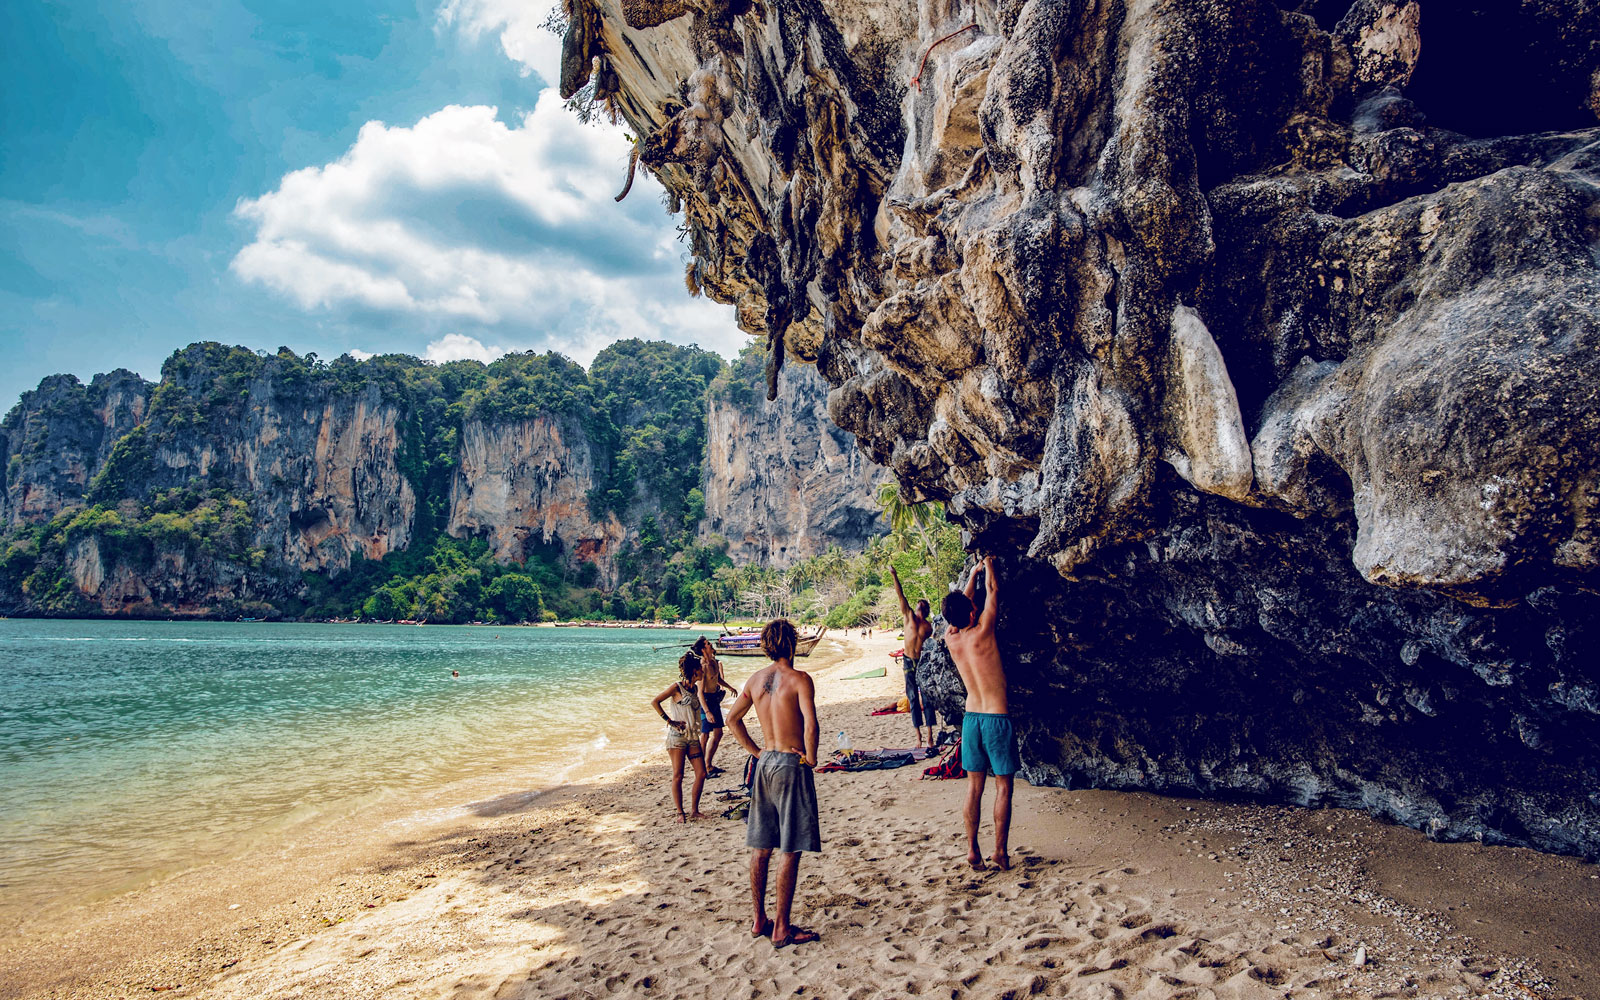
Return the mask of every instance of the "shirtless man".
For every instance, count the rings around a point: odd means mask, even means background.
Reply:
[[[891,565],[891,571],[904,623],[905,641],[902,662],[906,695],[919,746],[928,746],[933,742],[936,717],[931,704],[924,707],[919,688],[916,672],[925,643],[932,633],[932,626],[928,619],[930,608],[928,600],[918,600],[914,611],[908,602],[896,570]],[[927,739],[923,737],[923,715],[927,716]]]
[[[967,773],[969,785],[964,814],[971,868],[982,871],[986,868],[978,843],[982,798],[987,775],[995,776],[996,796],[994,804],[995,848],[993,859],[1002,871],[1011,867],[1007,850],[1012,804],[1013,775],[1019,768],[1014,732],[1008,715],[1006,678],[994,635],[998,611],[998,584],[991,556],[975,567],[963,591],[947,594],[941,607],[948,626],[943,641],[967,689],[962,740],[962,767]],[[975,608],[974,597],[980,572],[986,581],[987,597],[980,612]]]
[[[813,678],[793,666],[792,659],[799,638],[793,624],[780,618],[766,625],[761,637],[763,650],[774,662],[749,677],[727,717],[727,726],[741,745],[757,759],[748,815],[747,846],[751,848],[750,872],[754,914],[752,937],[770,936],[776,948],[819,940],[818,933],[791,924],[790,919],[801,851],[820,852],[818,810],[812,769],[819,753]],[[769,922],[764,905],[772,850],[780,851],[775,918]],[[768,749],[763,750],[752,739],[742,719],[754,705]]]

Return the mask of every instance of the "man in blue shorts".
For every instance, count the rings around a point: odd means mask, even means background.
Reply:
[[[1013,776],[1019,768],[1014,730],[1008,715],[1006,679],[995,636],[998,607],[998,585],[991,555],[972,571],[964,590],[946,595],[941,608],[947,625],[943,640],[967,690],[961,749],[962,765],[968,776],[968,797],[963,811],[969,849],[968,862],[975,871],[987,868],[978,844],[982,797],[988,775],[995,777],[996,795],[994,804],[995,846],[993,860],[1002,871],[1011,867],[1007,849],[1012,807]],[[974,600],[980,574],[984,580],[987,593],[980,612]]]

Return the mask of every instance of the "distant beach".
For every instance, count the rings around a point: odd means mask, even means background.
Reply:
[[[0,994],[9,997],[126,997],[158,991],[204,997],[509,997],[660,996],[965,997],[1595,996],[1600,990],[1600,906],[1594,865],[1517,849],[1441,844],[1349,811],[1224,804],[1129,793],[1018,787],[1014,871],[974,874],[963,865],[958,836],[963,781],[919,781],[921,768],[818,775],[825,853],[804,860],[797,910],[824,941],[781,953],[749,937],[743,824],[719,818],[682,827],[671,822],[659,725],[636,697],[596,700],[627,762],[574,769],[563,786],[546,792],[509,767],[359,806],[314,838],[285,837],[225,863],[204,864],[142,889],[13,926],[0,950]],[[870,716],[900,694],[891,634],[865,638],[832,634],[802,665],[817,676],[825,754],[843,729],[857,748],[907,745],[911,734],[906,715]],[[732,787],[743,754],[728,741],[721,756],[730,776],[708,782],[708,793]],[[729,662],[736,684],[760,661]],[[886,677],[846,680],[878,665],[891,667]],[[671,678],[667,653],[657,672]]]

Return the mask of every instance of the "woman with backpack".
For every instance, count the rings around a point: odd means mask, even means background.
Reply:
[[[700,657],[690,651],[679,660],[680,679],[653,699],[652,706],[667,724],[666,745],[672,764],[671,785],[678,823],[686,822],[681,788],[686,758],[692,763],[694,776],[691,793],[691,808],[687,819],[700,820],[699,803],[706,775],[700,739],[700,723],[702,700],[700,678],[701,668]]]

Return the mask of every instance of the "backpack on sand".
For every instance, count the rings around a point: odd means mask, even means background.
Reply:
[[[926,768],[923,773],[923,779],[955,779],[965,777],[965,772],[960,765],[960,743],[959,738],[953,746],[951,751],[936,765]]]

